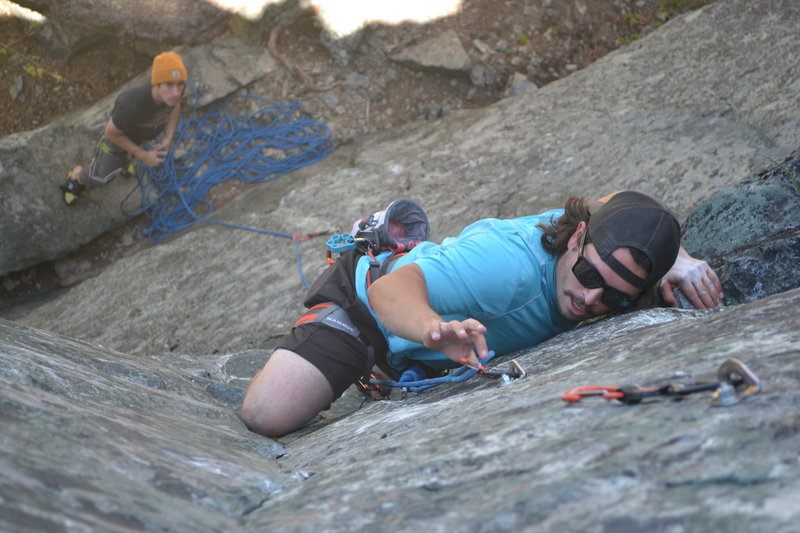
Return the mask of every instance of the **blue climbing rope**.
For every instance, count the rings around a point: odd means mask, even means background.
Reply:
[[[424,372],[421,367],[415,365],[404,371],[398,381],[384,381],[372,378],[369,383],[376,385],[394,388],[404,388],[411,392],[421,392],[446,383],[458,383],[466,381],[475,375],[479,371],[464,365],[444,376],[433,378],[424,379]],[[479,361],[484,365],[495,356],[495,351],[489,351],[487,358]]]
[[[330,129],[323,123],[310,119],[302,113],[298,103],[279,104],[256,95],[235,95],[227,98],[219,111],[185,117],[178,124],[170,150],[161,165],[152,169],[137,161],[137,184],[122,201],[121,210],[128,216],[146,215],[150,222],[141,231],[151,242],[160,242],[167,234],[189,228],[200,221],[291,239],[295,242],[298,270],[305,285],[311,287],[301,270],[299,245],[302,239],[298,235],[235,224],[211,218],[214,208],[207,196],[215,186],[234,178],[244,183],[261,183],[269,181],[321,160],[333,149]],[[229,103],[235,99],[253,99],[259,101],[260,107],[250,115],[229,112]],[[137,189],[139,193],[139,205],[133,209],[126,208]]]

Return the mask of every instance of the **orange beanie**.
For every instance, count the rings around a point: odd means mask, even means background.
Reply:
[[[187,72],[181,58],[177,53],[171,52],[165,52],[156,56],[153,61],[151,73],[151,84],[154,85],[167,82],[185,82],[187,79]]]

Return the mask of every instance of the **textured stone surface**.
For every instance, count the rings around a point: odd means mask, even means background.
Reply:
[[[717,271],[724,283],[724,289],[728,303],[741,303],[800,286],[800,156],[782,162],[759,174],[747,177],[739,184],[726,187],[699,205],[684,225],[684,244],[689,252],[706,259]]]
[[[297,316],[303,293],[292,241],[208,223],[121,260],[100,274],[36,306],[5,310],[0,333],[0,530],[9,531],[404,531],[702,531],[795,533],[800,515],[800,415],[799,288],[766,296],[745,284],[744,304],[709,312],[658,309],[594,323],[515,355],[530,377],[503,387],[487,380],[447,386],[400,401],[362,404],[350,391],[313,426],[277,442],[249,433],[234,415],[246,383]],[[452,114],[435,124],[417,124],[341,147],[320,164],[253,190],[218,213],[222,220],[282,232],[348,230],[354,220],[398,198],[411,198],[427,208],[436,241],[478,217],[522,215],[560,204],[571,192],[591,196],[628,186],[663,196],[687,222],[687,240],[723,268],[741,249],[728,243],[725,206],[747,196],[767,206],[746,255],[767,253],[780,239],[768,217],[781,218],[790,229],[797,212],[788,182],[774,169],[755,177],[767,165],[757,151],[783,157],[797,147],[796,6],[794,1],[719,1],[564,80],[482,110]],[[656,400],[632,407],[595,398],[568,407],[558,397],[576,385],[658,385],[680,379],[713,380],[720,364],[732,356],[740,359],[762,378],[764,392],[730,408],[711,407],[709,392],[677,402]],[[301,243],[302,269],[310,279],[325,266],[321,239]],[[2,155],[4,185],[10,159],[21,169],[29,158],[20,150]],[[749,176],[738,188],[711,201],[716,192]],[[23,208],[6,202],[3,213]],[[28,244],[39,235],[28,226]]]
[[[238,6],[236,3],[223,0],[219,2],[200,2],[193,0],[179,0],[168,3],[153,2],[135,3],[124,0],[75,0],[68,2],[53,0],[20,0],[16,3],[43,13],[59,21],[79,25],[86,32],[114,34],[129,38],[145,39],[158,43],[204,43],[223,31],[226,23]]]
[[[795,532],[800,509],[791,503],[800,497],[797,410],[798,319],[787,310],[797,303],[798,290],[721,312],[652,311],[599,323],[560,336],[516,357],[530,377],[500,389],[493,381],[449,386],[404,402],[379,402],[302,439],[300,447],[291,446],[283,460],[314,475],[303,485],[283,491],[252,515],[251,527],[281,531],[299,530],[297,514],[310,507],[316,512],[300,526],[343,531],[379,523],[398,530],[459,531],[749,531],[756,523],[770,531]],[[711,407],[709,392],[680,401],[654,401],[631,407],[595,398],[568,407],[558,397],[576,385],[654,385],[682,379],[713,380],[719,364],[729,357],[739,357],[763,379],[764,392],[730,408]]]
[[[800,302],[800,289],[721,311],[650,310],[585,326],[515,355],[529,376],[506,386],[477,378],[396,401],[372,402],[346,417],[330,413],[312,428],[277,442],[248,432],[235,415],[242,381],[235,375],[265,355],[254,351],[224,356],[132,356],[0,320],[0,466],[0,528],[4,531],[372,531],[379,527],[390,531],[705,531],[750,532],[757,523],[760,530],[781,533],[797,532],[800,492],[800,426],[797,406],[800,401],[800,324],[795,311]],[[570,406],[558,399],[564,391],[579,385],[660,385],[674,381],[715,381],[717,367],[730,357],[740,357],[762,380],[763,392],[729,408],[712,407],[710,391],[676,401],[657,399],[631,406],[592,397]]]
[[[238,406],[219,401],[191,376],[169,365],[169,361],[129,356],[2,321],[0,360],[0,408],[3,430],[0,434],[0,461],[4,475],[0,485],[0,528],[4,531],[176,530],[191,531],[223,530],[232,527],[238,519],[286,484],[296,483],[290,473],[283,473],[273,459],[286,452],[280,445],[245,432],[232,411]]]
[[[453,75],[467,73],[472,67],[472,61],[460,42],[458,34],[453,30],[447,30],[436,37],[410,47],[393,56],[393,60],[412,69],[421,70],[435,71]]]

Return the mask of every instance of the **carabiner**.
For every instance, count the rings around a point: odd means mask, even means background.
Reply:
[[[571,403],[579,402],[583,397],[592,396],[601,396],[606,399],[614,399],[621,400],[626,395],[622,391],[622,387],[614,386],[584,386],[574,388],[568,391],[561,396],[562,400]]]
[[[526,372],[516,360],[512,360],[506,363],[506,367],[504,368],[498,366],[491,369],[486,369],[478,372],[478,376],[493,379],[505,378],[511,380],[522,379],[528,376]]]

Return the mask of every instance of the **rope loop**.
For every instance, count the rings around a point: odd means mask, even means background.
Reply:
[[[140,231],[152,242],[157,243],[170,233],[186,229],[201,221],[292,239],[298,246],[297,257],[301,278],[308,287],[299,262],[299,247],[300,233],[291,234],[238,225],[210,218],[215,208],[208,196],[213,188],[229,180],[236,179],[243,183],[264,183],[321,160],[334,148],[330,130],[326,124],[307,118],[298,103],[278,104],[260,96],[244,94],[227,97],[219,111],[185,117],[180,120],[168,153],[161,165],[152,168],[136,161],[137,184],[121,202],[122,213],[132,217],[145,214],[150,222]],[[238,99],[257,100],[260,107],[251,114],[229,112],[229,104]],[[134,201],[138,190],[138,206],[134,208],[125,207]],[[152,142],[158,143],[163,137],[163,133]]]

